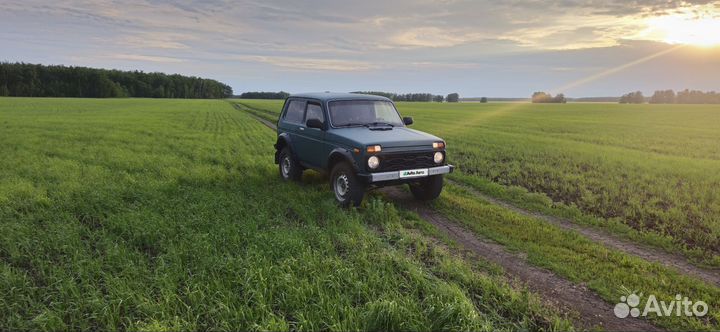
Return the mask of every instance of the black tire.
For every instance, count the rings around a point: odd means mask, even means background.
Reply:
[[[359,207],[365,194],[365,185],[359,181],[352,166],[346,162],[341,162],[334,166],[331,172],[330,180],[331,188],[335,195],[337,201],[339,205],[345,208],[351,206]]]
[[[279,155],[279,170],[281,178],[287,181],[291,180],[296,181],[300,181],[302,176],[303,170],[299,164],[292,155],[288,147],[284,147],[281,151]]]
[[[437,198],[441,194],[443,186],[443,175],[436,175],[421,179],[416,183],[410,183],[410,190],[414,197],[419,200],[426,201],[432,200]]]

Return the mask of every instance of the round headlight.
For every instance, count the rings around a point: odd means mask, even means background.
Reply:
[[[368,167],[372,168],[370,169],[374,169],[378,168],[380,161],[379,163],[379,158],[376,156],[370,156],[372,157],[368,158]]]
[[[435,152],[434,157],[434,162],[437,164],[443,163],[444,157],[443,153],[438,151],[439,152]]]

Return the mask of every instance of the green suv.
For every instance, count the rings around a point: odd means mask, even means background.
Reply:
[[[413,196],[421,200],[432,200],[440,195],[443,185],[443,174],[453,172],[454,166],[446,164],[445,141],[435,136],[408,128],[413,122],[411,117],[401,118],[392,101],[381,96],[341,93],[311,93],[292,95],[286,99],[278,122],[275,161],[279,166],[280,175],[286,180],[300,180],[303,171],[307,168],[329,173],[331,186],[341,206],[359,206],[367,189],[392,185],[409,184]]]

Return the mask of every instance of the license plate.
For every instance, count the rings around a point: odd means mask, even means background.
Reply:
[[[428,170],[427,168],[425,169],[403,170],[399,172],[399,177],[402,178],[420,177],[429,175],[428,174]]]

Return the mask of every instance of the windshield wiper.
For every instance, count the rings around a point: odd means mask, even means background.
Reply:
[[[372,126],[378,126],[382,125],[392,127],[396,126],[395,125],[385,122],[373,122],[369,123],[349,123],[336,126],[339,127],[349,127],[362,126],[370,128]]]
[[[349,123],[340,125],[336,126],[338,127],[349,127],[362,126],[369,127],[369,124],[363,123]]]

